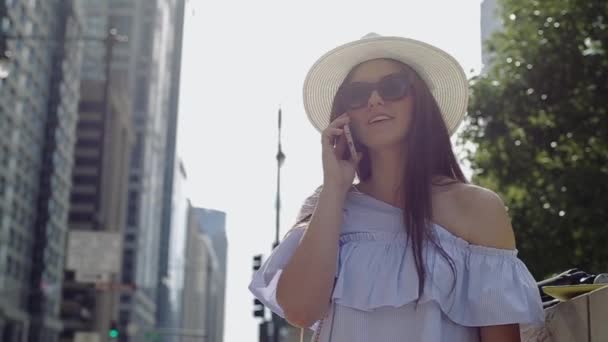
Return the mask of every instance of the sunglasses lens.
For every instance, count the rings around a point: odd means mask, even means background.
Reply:
[[[353,83],[344,89],[344,103],[351,109],[357,109],[365,106],[367,103],[372,90],[372,88],[370,85],[362,83]]]
[[[351,110],[358,109],[364,107],[368,104],[368,100],[374,89],[377,89],[378,93],[384,100],[391,101],[398,100],[408,95],[408,92],[410,84],[406,75],[402,74],[392,74],[382,79],[379,83],[373,84],[362,82],[356,82],[345,85],[341,91],[343,103]]]
[[[385,100],[391,101],[400,99],[404,97],[408,94],[409,82],[406,76],[401,74],[395,74],[387,77],[381,81],[378,85],[378,90],[381,97]]]

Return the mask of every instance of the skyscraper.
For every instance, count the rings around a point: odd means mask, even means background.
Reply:
[[[176,144],[180,78],[181,72],[181,55],[183,36],[185,2],[180,0],[175,8],[173,31],[174,53],[170,59],[170,83],[167,107],[169,117],[166,134],[166,151],[164,167],[164,176],[162,195],[161,231],[160,236],[158,278],[157,282],[159,290],[156,300],[157,310],[156,319],[159,327],[167,327],[178,328],[180,324],[181,314],[182,295],[184,283],[184,273],[185,243],[187,224],[188,205],[185,189],[186,173],[182,162],[176,160]],[[178,336],[167,336],[167,341],[179,341]]]
[[[182,330],[190,332],[197,337],[182,337],[182,342],[194,342],[204,340],[222,342],[223,338],[225,281],[225,266],[221,266],[221,259],[218,255],[213,239],[203,227],[206,209],[190,207],[188,218],[188,235],[186,247],[186,261],[182,316]],[[224,222],[225,214],[218,211],[209,211],[214,222]],[[217,233],[220,242],[223,229],[220,225],[209,228]]]
[[[174,165],[172,193],[172,201],[169,207],[171,211],[171,219],[169,228],[163,227],[163,237],[161,241],[160,255],[161,264],[159,269],[162,276],[159,283],[159,292],[157,303],[158,329],[177,331],[182,328],[183,295],[185,284],[185,273],[190,271],[194,266],[187,264],[186,257],[186,249],[188,230],[188,219],[189,203],[185,193],[186,179],[186,173],[182,161],[177,161]],[[180,342],[180,335],[165,335],[164,342]]]
[[[0,210],[0,311],[0,338],[5,341],[57,342],[62,325],[59,315],[71,177],[79,88],[81,52],[81,15],[78,1],[2,1],[0,8],[0,38],[11,54],[9,73],[5,79],[0,79]]]
[[[79,110],[72,182],[69,221],[70,231],[74,234],[84,231],[88,232],[87,239],[91,240],[112,233],[121,238],[126,222],[126,203],[130,147],[133,139],[131,111],[132,107],[128,87],[127,69],[121,59],[113,53],[114,49],[124,49],[129,47],[130,28],[122,26],[120,32],[110,26],[109,2],[89,2],[84,2],[83,11],[84,33],[86,37],[97,38],[86,42],[81,74]],[[62,341],[75,341],[83,333],[105,337],[112,322],[118,319],[118,292],[107,286],[105,291],[95,290],[92,283],[96,279],[83,279],[81,272],[92,272],[93,278],[100,277],[107,283],[117,283],[120,276],[120,269],[96,275],[89,265],[79,270],[71,269],[68,261],[64,279],[62,307],[63,330],[61,335]],[[95,252],[90,249],[84,252],[100,262],[122,251],[111,251],[110,246],[105,246],[98,255],[91,255]],[[68,254],[77,252],[68,248]]]
[[[206,249],[212,250],[217,261],[217,268],[211,266],[207,271],[207,286],[209,299],[206,304],[207,311],[206,316],[207,333],[211,341],[223,341],[226,279],[227,267],[227,240],[225,226],[226,228],[226,213],[217,210],[192,207],[190,219],[195,221],[204,237],[209,240],[211,246]]]
[[[144,340],[146,329],[152,329],[156,324],[157,315],[156,310],[159,276],[159,253],[164,207],[167,203],[165,182],[172,182],[172,176],[166,177],[166,164],[170,162],[169,168],[172,173],[174,163],[169,161],[176,147],[170,139],[174,139],[177,115],[178,78],[174,72],[180,68],[181,50],[181,26],[183,19],[184,0],[113,0],[111,4],[110,22],[116,27],[126,26],[131,28],[132,36],[131,45],[133,49],[124,51],[116,50],[117,56],[123,56],[130,67],[128,77],[132,80],[133,104],[134,144],[131,156],[127,203],[127,222],[123,255],[122,283],[136,283],[137,291],[133,294],[121,294],[119,320],[122,326],[138,332],[129,337],[131,342]]]

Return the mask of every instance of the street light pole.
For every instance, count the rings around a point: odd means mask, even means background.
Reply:
[[[277,180],[276,203],[276,215],[275,238],[273,245],[273,249],[277,247],[279,243],[280,217],[281,202],[280,200],[281,168],[285,160],[285,155],[282,151],[281,139],[282,117],[282,111],[279,107],[278,114],[278,149],[276,157],[277,163]],[[279,335],[280,329],[283,321],[281,317],[274,313],[272,314],[273,328],[273,338],[274,342],[280,342]]]
[[[277,163],[277,181],[276,204],[276,216],[275,235],[275,239],[273,245],[273,250],[279,243],[280,219],[280,213],[281,205],[280,196],[281,174],[281,168],[285,160],[285,155],[282,151],[281,139],[282,117],[282,111],[279,107],[278,114],[278,149],[276,157]]]

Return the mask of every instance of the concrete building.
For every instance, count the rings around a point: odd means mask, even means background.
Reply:
[[[157,285],[159,290],[156,300],[157,310],[156,318],[158,327],[178,328],[180,326],[182,297],[184,282],[183,265],[185,257],[185,242],[187,227],[188,202],[185,192],[186,173],[182,162],[176,160],[176,144],[178,115],[179,89],[181,70],[181,55],[183,36],[185,1],[178,1],[175,9],[173,30],[174,54],[169,57],[171,85],[168,90],[169,94],[167,108],[169,116],[167,122],[163,188],[162,195],[161,231],[160,236],[158,276]],[[166,341],[178,341],[178,336],[167,336]]]
[[[125,230],[126,216],[126,204],[130,151],[133,140],[132,117],[132,104],[128,73],[129,61],[119,52],[134,49],[128,39],[133,34],[128,26],[120,25],[116,35],[128,38],[123,41],[106,40],[113,25],[109,1],[82,1],[83,35],[89,38],[84,41],[84,55],[81,71],[79,113],[74,161],[69,220],[70,231],[98,232],[103,235],[109,232],[122,234]],[[96,291],[90,282],[79,279],[78,272],[66,269],[63,291],[62,314],[64,326],[60,341],[74,341],[81,334],[91,334],[106,342],[111,321],[118,321],[118,308],[119,292],[114,290]],[[97,280],[107,284],[120,282],[120,269]],[[103,259],[106,254],[95,257]],[[112,253],[109,249],[103,252]]]
[[[482,44],[496,31],[501,30],[502,26],[497,0],[483,0],[481,4],[481,38]],[[491,61],[492,55],[486,51],[482,46],[482,73],[484,73]]]
[[[105,88],[105,82],[81,80],[81,96],[74,162],[69,221],[70,229],[78,231],[112,232],[123,233],[126,221],[126,203],[130,146],[133,139],[131,124],[131,103],[119,84]],[[62,341],[74,341],[74,334],[79,331],[96,333],[105,340],[111,321],[118,319],[118,291],[94,291],[85,283],[79,282],[73,270],[66,270],[64,285],[64,310],[62,310],[65,326],[62,336]],[[118,282],[120,270],[108,276],[107,282]],[[83,309],[90,312],[86,317],[82,317]],[[80,299],[88,297],[91,305]],[[100,260],[106,255],[99,255]]]
[[[56,342],[63,327],[60,317],[60,304],[66,234],[68,229],[68,215],[79,88],[81,55],[82,47],[78,39],[82,27],[79,1],[38,1],[15,0],[0,2],[0,31],[0,46],[6,45],[12,56],[7,77],[0,81],[0,294],[0,340],[5,341]]]
[[[188,216],[189,204],[185,190],[187,176],[182,161],[177,161],[174,165],[172,193],[171,214],[171,223],[166,236],[161,239],[160,257],[161,261],[161,270],[165,270],[159,285],[159,293],[157,302],[158,310],[158,328],[163,331],[168,330],[176,331],[181,329],[183,297],[185,284],[185,272],[192,267],[186,264],[186,244],[188,232]],[[176,334],[164,336],[164,342],[180,342],[180,335]]]
[[[202,226],[198,208],[189,207],[188,234],[186,247],[185,280],[182,315],[182,331],[191,336],[183,336],[181,342],[216,341],[223,342],[223,308],[224,304],[221,295],[225,290],[221,288],[222,280],[219,260],[210,237],[206,235]]]
[[[135,283],[138,289],[134,294],[125,293],[121,295],[119,318],[120,326],[133,332],[127,341],[144,341],[147,332],[155,328],[157,320],[157,304],[160,258],[159,254],[164,208],[167,203],[165,182],[172,182],[172,177],[166,177],[166,165],[173,155],[175,147],[170,139],[174,139],[177,116],[177,99],[179,80],[174,71],[180,69],[181,49],[181,30],[184,0],[110,0],[110,22],[112,26],[132,32],[129,46],[115,51],[115,56],[123,59],[124,65],[129,67],[128,78],[133,96],[133,120],[135,136],[131,157],[127,202],[127,222],[123,255],[122,283]],[[170,161],[169,168],[172,173],[174,163]]]
[[[225,228],[226,218],[226,213],[217,210],[191,207],[190,212],[190,225],[196,225],[205,242],[207,252],[212,261],[208,262],[205,271],[206,290],[205,315],[205,331],[210,341],[223,341],[224,329],[225,296],[227,264],[227,241]]]

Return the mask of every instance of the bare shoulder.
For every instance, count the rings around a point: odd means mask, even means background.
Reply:
[[[468,225],[468,241],[474,244],[503,249],[515,249],[515,239],[510,218],[507,212],[505,204],[498,194],[488,189],[476,185],[468,184],[463,184],[456,188],[454,194],[456,202],[461,211],[462,217],[462,221]]]
[[[448,190],[438,194],[433,204],[434,218],[436,222],[440,224],[453,233],[473,244],[502,249],[515,249],[515,240],[513,230],[504,202],[495,192],[476,185],[459,183],[449,187]]]

